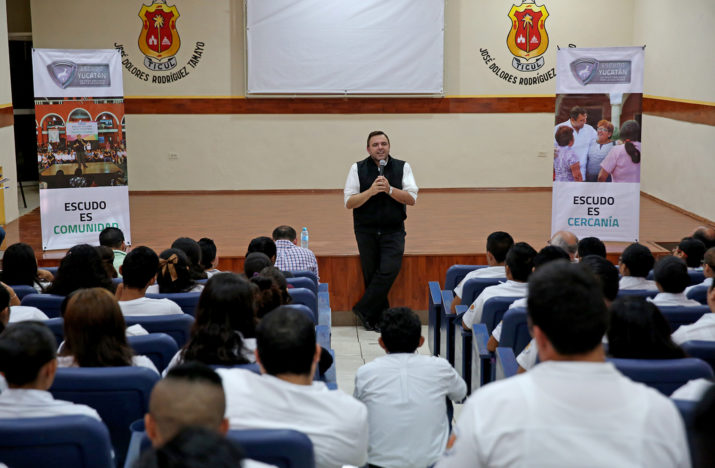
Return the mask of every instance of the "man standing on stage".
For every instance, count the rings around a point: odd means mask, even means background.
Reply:
[[[406,205],[414,205],[417,197],[418,189],[410,165],[406,162],[390,157],[390,140],[383,131],[373,131],[368,135],[367,144],[368,157],[352,165],[347,178],[344,191],[344,200],[346,208],[353,209],[354,229],[359,251],[365,286],[364,295],[352,309],[367,330],[377,330],[383,311],[389,307],[387,296],[392,285],[399,272],[404,251],[405,239],[404,221],[406,217]]]

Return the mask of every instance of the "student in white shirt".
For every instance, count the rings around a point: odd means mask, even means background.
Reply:
[[[148,287],[154,282],[159,264],[159,258],[153,250],[143,245],[135,248],[126,255],[120,269],[124,281],[118,285],[115,295],[124,316],[146,316],[183,314],[182,310],[178,304],[166,298],[158,299],[144,297]]]
[[[530,277],[528,303],[530,322],[542,363],[528,373],[493,383],[480,389],[469,398],[462,411],[451,439],[452,445],[436,467],[513,466],[645,466],[690,467],[690,459],[683,421],[674,404],[656,390],[634,382],[620,374],[612,364],[607,362],[601,341],[608,324],[607,311],[597,279],[583,267],[558,260],[542,267]]]
[[[688,270],[702,270],[702,262],[706,249],[705,244],[701,241],[692,237],[684,237],[673,251],[673,255],[682,259],[687,263]]]
[[[667,256],[662,258],[655,264],[654,271],[654,277],[660,293],[653,298],[647,298],[658,306],[702,306],[698,301],[686,298],[684,291],[690,281],[685,261],[675,256]]]
[[[658,289],[654,281],[647,279],[648,274],[653,267],[655,260],[650,250],[645,245],[634,243],[625,248],[619,259],[618,269],[621,275],[619,286],[619,290],[656,290]]]
[[[689,286],[684,291],[686,295],[694,288],[701,286],[711,286],[713,282],[713,276],[715,276],[715,247],[712,247],[706,251],[703,260],[703,272],[705,279],[700,284]]]
[[[163,294],[172,293],[199,292],[203,291],[203,284],[196,283],[191,277],[190,262],[188,258],[184,252],[175,248],[170,248],[161,252],[159,256],[159,266],[157,272],[157,283],[152,285],[147,288],[147,293],[159,293]]]
[[[464,286],[468,280],[475,278],[506,278],[505,261],[507,253],[514,243],[512,236],[505,232],[501,231],[497,231],[492,233],[487,237],[486,250],[487,267],[474,270],[467,274],[454,289],[454,298],[452,302],[451,310],[455,314],[456,306],[461,304]]]
[[[368,464],[387,468],[425,467],[434,464],[445,449],[449,433],[449,423],[446,411],[446,397],[459,403],[466,395],[467,389],[465,382],[445,359],[439,357],[416,354],[416,349],[424,343],[419,317],[407,307],[388,309],[383,315],[379,344],[388,354],[361,366],[356,373],[354,396],[367,405],[369,426]]]
[[[243,369],[217,369],[222,378],[227,400],[226,415],[229,419],[231,429],[292,429],[305,433],[313,444],[317,468],[339,467],[343,465],[363,466],[366,461],[368,444],[367,410],[364,404],[339,390],[330,391],[323,382],[312,380],[321,353],[320,346],[316,344],[315,329],[312,320],[297,310],[283,306],[266,315],[257,328],[257,361],[261,367],[262,376]]]
[[[602,256],[600,257],[606,258],[606,249],[605,245],[601,240],[596,237],[586,237],[579,240],[577,250],[577,257],[579,260],[587,256],[592,255]]]
[[[217,248],[215,242],[209,238],[201,238],[198,242],[201,252],[201,258],[200,265],[204,270],[208,278],[221,271],[217,269],[219,258],[217,254]]]
[[[84,415],[101,420],[97,412],[88,406],[54,399],[51,393],[47,391],[53,383],[57,369],[56,344],[53,334],[45,325],[37,322],[21,322],[8,326],[0,336],[0,370],[4,375],[9,388],[0,393],[0,418],[29,418],[72,415]]]
[[[681,344],[687,341],[699,340],[708,341],[715,341],[715,288],[711,283],[707,293],[707,303],[710,309],[711,313],[707,313],[694,323],[687,325],[682,325],[672,333],[671,337],[676,344]]]
[[[485,288],[480,295],[476,298],[462,318],[462,324],[464,329],[471,330],[472,325],[481,321],[482,313],[484,305],[488,299],[495,297],[522,297],[526,295],[527,291],[527,281],[533,269],[533,262],[536,252],[530,245],[524,242],[520,242],[513,245],[507,254],[506,259],[506,282]]]

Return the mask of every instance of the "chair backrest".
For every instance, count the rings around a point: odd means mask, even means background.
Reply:
[[[618,291],[617,297],[632,296],[649,297],[653,298],[657,295],[659,291],[655,290],[628,290],[622,289]]]
[[[687,298],[695,300],[699,302],[704,305],[708,304],[707,303],[707,296],[708,286],[704,285],[700,286],[696,286],[690,290],[689,290],[687,294]]]
[[[146,294],[146,297],[159,299],[164,298],[171,300],[180,306],[183,312],[192,316],[195,316],[195,311],[201,292],[188,292],[186,293],[150,293]]]
[[[319,315],[318,309],[317,298],[315,294],[311,290],[303,288],[293,288],[288,290],[288,292],[292,298],[294,304],[302,304],[310,308],[310,309],[314,314],[314,322],[317,323]]]
[[[311,290],[317,297],[318,288],[315,282],[311,278],[305,277],[299,277],[298,276],[291,278],[286,278],[287,285],[292,285],[293,288],[303,288]]]
[[[613,363],[620,372],[631,379],[654,388],[667,396],[690,380],[701,378],[713,379],[713,371],[706,362],[696,358],[690,358],[659,360],[629,359],[610,358],[609,361]]]
[[[517,307],[507,310],[503,317],[502,331],[499,344],[500,347],[508,347],[512,349],[516,356],[524,349],[531,339],[528,328],[527,321],[527,312],[526,308]]]
[[[303,277],[311,279],[315,285],[315,290],[316,292],[319,287],[319,281],[317,276],[314,272],[307,270],[297,270],[289,272],[295,277]]]
[[[21,301],[25,296],[31,294],[37,294],[37,290],[33,286],[25,285],[10,285],[10,286]]]
[[[311,319],[317,325],[318,323],[316,315],[311,308],[306,305],[297,303],[291,303],[286,306],[297,310],[303,313]]]
[[[474,302],[484,289],[490,286],[496,285],[501,282],[505,282],[507,278],[472,278],[464,283],[462,291],[462,295],[460,303],[465,305],[469,305]]]
[[[0,419],[0,462],[15,468],[51,466],[85,468],[113,468],[112,447],[109,432],[104,424],[91,417],[82,415],[72,415],[40,418]]]
[[[116,288],[119,284],[123,283],[123,279],[120,277],[116,277],[118,278],[112,278],[112,283],[116,290]]]
[[[62,296],[51,294],[27,294],[21,301],[21,305],[26,306],[31,306],[36,307],[41,310],[50,318],[61,317],[61,305],[66,296]]]
[[[54,276],[56,276],[57,272],[59,267],[57,266],[50,267],[46,266],[40,266],[39,268],[49,271]]]
[[[703,282],[705,278],[703,270],[690,270],[689,268],[688,273],[690,280],[689,285],[697,285]],[[651,270],[647,276],[647,280],[654,280],[654,270]]]
[[[297,431],[285,429],[259,429],[254,430],[231,430],[227,433],[229,439],[238,443],[242,448],[246,457],[281,468],[311,468],[315,466],[313,445],[307,435]]]
[[[179,348],[184,347],[190,336],[190,331],[195,319],[191,315],[185,314],[177,314],[173,315],[143,316],[125,316],[125,321],[128,326],[139,324],[150,333],[165,333],[174,339]]]
[[[706,362],[715,370],[715,341],[693,340],[681,344],[682,349],[691,357],[699,358]]]
[[[89,368],[62,368],[58,369],[52,386],[49,390],[55,398],[87,405],[96,410],[109,430],[118,466],[122,466],[130,438],[129,426],[134,421],[143,417],[148,410],[150,393],[160,376],[148,368],[127,366],[123,367]]]
[[[143,355],[149,358],[157,368],[159,372],[163,372],[179,349],[175,340],[165,333],[151,333],[147,335],[131,336],[127,338],[129,344],[137,355]]]
[[[49,327],[55,337],[58,347],[64,339],[63,318],[59,317],[55,317],[57,318],[52,318],[43,322]]]
[[[521,297],[494,297],[487,300],[484,304],[482,314],[481,323],[485,324],[490,334],[493,331],[497,324],[502,320],[503,316],[511,304]]]
[[[697,448],[694,439],[694,420],[696,408],[699,402],[690,400],[682,400],[672,399],[673,402],[677,408],[683,420],[686,429],[686,433],[690,450],[690,459],[693,466],[697,466],[695,461],[699,459],[699,454],[696,452]]]
[[[710,313],[709,306],[659,306],[659,309],[670,325],[673,332],[682,325],[692,324],[701,318],[705,313]]]
[[[487,265],[471,265],[455,264],[448,268],[445,277],[444,289],[449,290],[453,290],[464,278],[467,274],[474,270],[487,267]]]

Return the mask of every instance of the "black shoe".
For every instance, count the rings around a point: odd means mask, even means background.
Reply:
[[[361,323],[364,328],[368,331],[375,331],[379,333],[380,331],[379,327],[375,324],[368,320],[361,311],[355,309],[353,312],[357,317]]]

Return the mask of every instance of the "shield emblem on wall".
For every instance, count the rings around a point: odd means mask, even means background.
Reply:
[[[47,68],[51,78],[58,86],[64,89],[70,84],[76,75],[78,67],[76,63],[69,61],[56,61],[48,65]]]
[[[545,21],[549,14],[544,5],[538,6],[533,3],[524,3],[518,6],[513,5],[508,15],[512,22],[512,26],[507,37],[507,45],[511,53],[515,56],[528,60],[542,55],[548,49],[548,36],[545,27]]]
[[[573,75],[581,85],[586,85],[593,79],[598,69],[598,60],[591,58],[580,58],[569,64]]]
[[[150,6],[142,5],[139,15],[142,21],[142,28],[138,42],[140,50],[145,56],[159,60],[174,56],[178,51],[180,47],[180,40],[178,32],[176,28],[176,21],[180,15],[175,5],[170,7],[160,0],[155,0]]]

